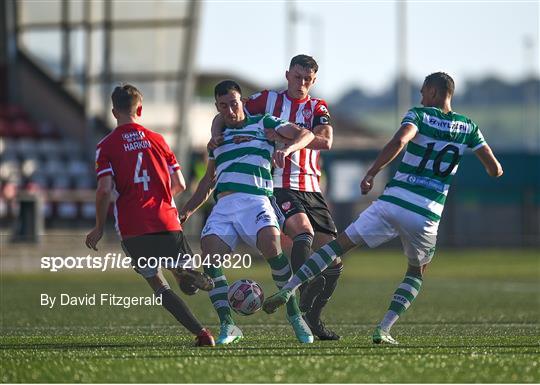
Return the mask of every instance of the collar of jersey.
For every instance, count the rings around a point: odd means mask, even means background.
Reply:
[[[454,114],[453,110],[446,113],[443,111],[442,110],[440,107],[434,107],[436,106],[432,107],[433,108],[434,108],[439,111],[442,115],[452,117]]]
[[[130,122],[132,123],[127,123],[117,126],[116,129],[122,129],[127,127],[128,126],[132,126],[130,127],[136,126],[142,128],[144,128],[144,126],[140,125],[141,124]]]

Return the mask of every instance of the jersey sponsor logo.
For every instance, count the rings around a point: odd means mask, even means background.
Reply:
[[[234,135],[233,138],[233,140],[235,144],[239,144],[243,142],[247,142],[253,140],[254,138],[253,136],[241,135]],[[260,136],[259,134],[256,136]]]
[[[452,121],[441,119],[431,116],[427,114],[424,114],[423,121],[426,124],[430,126],[441,130],[446,131],[453,133],[467,133],[471,131],[471,125],[467,123],[458,121]]]
[[[311,109],[307,108],[305,108],[302,110],[302,114],[305,120],[310,120],[312,117],[312,113]]]
[[[145,138],[145,133],[141,131],[131,131],[133,132],[123,133],[121,138],[129,143],[142,140]]]
[[[421,186],[426,188],[440,192],[444,192],[445,185],[443,182],[425,177],[418,176],[412,175],[407,176],[407,181],[409,184]]]

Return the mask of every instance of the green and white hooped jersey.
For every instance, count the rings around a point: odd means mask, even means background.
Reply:
[[[233,128],[227,127],[223,130],[224,143],[209,153],[209,159],[215,159],[217,179],[214,195],[217,199],[218,194],[225,191],[232,191],[258,195],[272,196],[273,192],[273,182],[271,168],[271,161],[275,147],[273,142],[266,139],[264,129],[269,128],[276,130],[289,123],[269,114],[246,117],[245,126]],[[240,143],[234,143],[234,137],[250,139]]]
[[[472,120],[465,116],[451,112],[445,114],[439,108],[431,107],[417,107],[409,110],[403,119],[401,124],[409,123],[415,125],[418,129],[416,136],[408,143],[404,156],[393,179],[387,184],[385,190],[379,199],[387,201],[419,214],[435,222],[440,220],[444,205],[452,179],[456,172],[462,156],[466,148],[471,148],[473,151],[485,145],[486,143],[478,127]]]

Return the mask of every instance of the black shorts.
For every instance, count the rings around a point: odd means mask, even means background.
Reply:
[[[122,247],[127,256],[131,257],[131,262],[137,272],[146,278],[150,278],[156,275],[159,267],[172,268],[181,267],[184,255],[192,256],[192,251],[182,231],[173,231],[169,232],[165,232],[151,233],[126,239],[121,242]],[[159,261],[159,266],[153,266]]]
[[[285,229],[287,219],[295,214],[302,213],[306,214],[315,232],[321,232],[337,236],[337,230],[324,198],[320,192],[304,192],[287,189],[274,188],[275,207],[278,217],[283,224],[282,227]]]

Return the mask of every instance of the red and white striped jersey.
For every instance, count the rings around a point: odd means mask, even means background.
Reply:
[[[182,230],[171,190],[171,174],[180,169],[175,156],[161,135],[135,123],[129,123],[117,127],[107,136],[98,143],[96,154],[96,171],[98,179],[107,175],[112,175],[116,192],[118,196],[114,204],[114,213],[116,221],[116,228],[122,239],[157,232]]]
[[[288,96],[286,91],[279,92],[265,90],[251,96],[244,107],[250,115],[269,113],[276,117],[296,124],[311,131],[315,127],[322,124],[326,125],[330,124],[330,115],[325,100],[312,98],[308,95],[305,99],[293,99]],[[284,168],[274,168],[273,177],[274,188],[282,188],[306,192],[321,192],[319,181],[321,173],[319,163],[320,151],[305,148],[291,154],[286,158]]]

